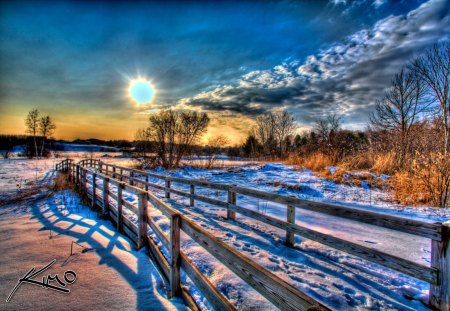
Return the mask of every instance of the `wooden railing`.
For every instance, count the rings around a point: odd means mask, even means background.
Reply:
[[[123,233],[131,239],[137,248],[147,246],[162,272],[170,285],[170,296],[181,296],[190,308],[196,310],[196,304],[181,284],[180,277],[180,268],[184,271],[206,298],[213,308],[217,310],[235,310],[235,308],[208,279],[181,249],[180,236],[181,231],[186,234],[274,305],[283,310],[328,310],[328,308],[291,285],[215,237],[157,197],[152,193],[141,188],[131,185],[140,181],[131,179],[126,182],[108,175],[103,168],[105,164],[98,161],[84,160],[77,164],[71,162],[57,165],[58,169],[64,171],[66,167],[72,181],[77,185],[77,189],[86,196],[93,206],[100,207],[104,216],[110,218],[116,225],[118,231]],[[170,233],[168,237],[148,212],[148,204],[159,210],[162,214],[170,219]],[[148,234],[149,228],[155,234],[170,255],[166,258],[154,239]],[[124,199],[124,192],[132,193],[138,197],[137,206]],[[123,211],[124,207],[135,214],[138,218],[137,225],[127,217]],[[91,167],[98,168],[93,171]]]
[[[430,283],[429,302],[432,307],[446,311],[450,310],[450,252],[449,247],[450,227],[449,223],[431,223],[351,208],[343,206],[299,199],[294,197],[284,196],[227,184],[218,184],[205,181],[171,177],[104,163],[100,161],[89,161],[80,164],[93,167],[100,173],[119,179],[146,191],[150,188],[163,190],[166,198],[170,198],[171,193],[190,198],[190,206],[194,205],[196,200],[222,207],[227,208],[227,218],[235,221],[237,213],[282,229],[286,231],[286,246],[293,247],[295,234],[356,256],[406,274]],[[426,266],[374,249],[370,248],[295,224],[295,214],[297,209],[302,209],[361,222],[426,238],[431,239],[431,266]],[[248,209],[238,205],[236,193],[243,195],[278,203],[284,204],[287,209],[286,221]],[[196,194],[195,187],[204,187],[226,192],[228,200],[224,201]],[[182,191],[173,187],[174,183],[189,185],[190,192]],[[164,181],[164,185],[149,182],[149,177],[160,179]],[[153,222],[149,226],[155,231]]]

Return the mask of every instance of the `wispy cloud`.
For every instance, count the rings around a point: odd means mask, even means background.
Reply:
[[[207,111],[229,111],[249,116],[275,109],[287,109],[293,112],[302,123],[309,124],[329,113],[337,113],[343,115],[349,126],[360,127],[364,125],[376,99],[380,97],[390,82],[392,75],[396,72],[411,58],[436,42],[449,39],[450,27],[450,16],[447,0],[431,0],[405,15],[390,16],[381,20],[369,29],[360,30],[347,38],[344,42],[332,44],[315,54],[309,56],[303,61],[291,61],[278,65],[271,69],[253,71],[246,74],[233,84],[220,85],[191,97],[180,100],[179,105],[200,108]]]

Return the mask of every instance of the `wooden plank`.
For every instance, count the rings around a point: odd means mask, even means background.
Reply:
[[[145,192],[141,192],[138,196],[138,249],[139,249],[145,246],[148,228],[147,225],[147,196]]]
[[[362,222],[403,232],[428,238],[440,241],[442,237],[441,223],[431,223],[409,219],[401,217],[378,213],[351,208],[337,205],[311,201],[269,193],[257,190],[240,187],[233,187],[233,190],[238,193],[269,201],[276,202],[283,204],[295,206],[295,207],[321,213]]]
[[[117,230],[118,232],[122,232],[123,228],[123,207],[122,203],[123,199],[122,198],[122,193],[123,185],[122,183],[118,186],[117,191],[117,208],[118,212]]]
[[[295,241],[295,235],[293,231],[291,230],[286,230],[286,240],[285,242],[286,246],[290,247],[294,247]],[[295,224],[295,207],[288,205],[287,208],[287,223],[294,224]]]
[[[175,214],[171,216],[170,227],[170,277],[169,281],[170,285],[170,298],[177,296],[180,296],[181,292],[180,269],[180,260],[181,262],[180,253],[181,242],[180,239],[180,214]]]
[[[122,216],[123,220],[123,224],[130,230],[134,233],[137,238],[138,232],[138,230],[136,224],[133,223],[129,218],[124,215]]]
[[[254,262],[241,254],[223,242],[213,236],[199,226],[182,216],[181,219],[181,229],[206,250],[261,294],[278,308],[285,310],[307,310],[311,307],[317,305],[326,310],[329,310],[325,306],[321,305],[313,299]]]
[[[195,185],[192,185],[191,183],[190,188],[190,207],[194,207],[195,201],[193,196],[195,195]]]
[[[123,205],[128,208],[128,209],[136,214],[138,213],[138,211],[137,207],[133,205],[133,204],[124,199],[121,200],[122,204]]]
[[[228,191],[228,195],[227,214],[227,219],[231,220],[235,220],[236,218],[236,214],[234,210],[230,209],[229,205],[235,205],[236,203],[236,192],[235,192],[230,189],[232,189],[231,187]]]
[[[166,236],[162,230],[154,220],[150,217],[148,217],[147,220],[150,227],[155,234],[162,243],[167,250],[171,249],[170,248],[170,244],[169,237]]]
[[[93,192],[92,199],[92,208],[96,207],[95,206],[96,200],[96,175],[97,174],[93,173],[92,182],[92,194]]]
[[[123,226],[123,233],[132,241],[135,246],[136,246],[136,242],[137,238],[136,234],[132,231],[126,226]]]
[[[198,311],[200,310],[198,306],[196,304],[194,300],[189,293],[184,287],[182,287],[181,294],[181,296],[186,306],[192,311]]]
[[[170,270],[169,263],[156,244],[150,236],[147,236],[148,245],[150,252],[157,263],[161,269],[162,272],[166,279],[167,280],[169,280],[170,274]]]
[[[181,252],[181,267],[193,282],[200,291],[206,298],[215,310],[236,310],[232,304],[220,293],[217,289],[201,272],[187,256],[187,255]]]
[[[165,190],[178,195],[192,199],[193,199],[214,205],[227,208],[228,204],[228,203],[220,200],[207,197],[195,194],[191,194],[177,189],[171,188],[170,189],[166,188],[165,189]]]
[[[184,184],[200,186],[213,189],[226,191],[229,189],[230,185],[226,184],[220,184],[206,181],[202,180],[198,180],[188,179],[182,178],[168,177],[171,181]],[[162,175],[158,177],[163,177]]]
[[[161,185],[148,182],[147,185],[154,188],[162,190],[165,190],[166,188],[165,186]]]
[[[170,217],[174,214],[179,212],[170,207],[157,197],[151,193],[147,191],[148,199],[153,206],[162,212],[165,216]]]
[[[443,231],[446,232],[447,239],[440,241],[431,241],[431,267],[435,268],[439,271],[437,284],[430,284],[429,301],[430,305],[435,308],[442,311],[450,311],[450,223],[447,223],[443,225]]]
[[[109,213],[109,192],[109,178],[107,177],[105,178],[103,178],[103,186],[102,193],[103,203],[102,210],[104,215],[108,215]]]
[[[170,199],[170,193],[171,183],[170,179],[166,179],[165,182],[165,189],[166,187],[165,194],[165,198]]]
[[[392,255],[335,237],[293,224],[289,224],[283,221],[273,217],[265,215],[234,205],[229,207],[239,213],[257,220],[266,223],[284,230],[290,230],[303,237],[320,243],[367,260],[384,266],[430,283],[436,283],[437,279],[437,270],[433,268],[427,267]]]

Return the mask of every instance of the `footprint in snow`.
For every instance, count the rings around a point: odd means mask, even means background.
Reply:
[[[360,240],[358,241],[364,242],[370,244],[380,244],[380,243],[372,241],[366,240]]]

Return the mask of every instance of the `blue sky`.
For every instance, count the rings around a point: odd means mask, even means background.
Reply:
[[[135,130],[146,125],[148,114],[163,108],[192,109],[209,112],[213,120],[210,135],[226,128],[230,135],[243,136],[251,126],[253,117],[266,111],[287,109],[296,115],[300,126],[307,128],[317,119],[334,112],[342,114],[347,127],[363,128],[375,101],[389,84],[390,77],[414,55],[436,42],[449,39],[450,27],[449,1],[428,1],[335,0],[331,1],[289,1],[143,2],[10,1],[0,3],[0,133],[20,133],[23,129],[23,117],[29,109],[35,107],[54,116],[59,125],[56,136],[64,138],[89,137],[132,139]],[[127,93],[130,80],[140,76],[149,79],[157,90],[152,105],[134,106]]]

